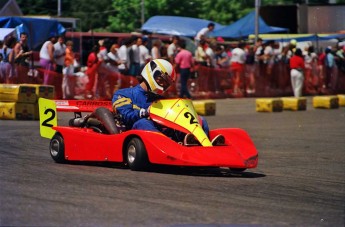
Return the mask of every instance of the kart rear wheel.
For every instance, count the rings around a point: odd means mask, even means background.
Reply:
[[[65,148],[64,145],[64,140],[60,133],[56,133],[53,137],[50,142],[50,152],[51,156],[55,162],[59,163],[63,163],[66,161],[64,155]]]
[[[131,170],[136,171],[145,170],[149,165],[148,157],[147,154],[146,149],[142,141],[138,138],[132,138],[127,145],[127,148],[125,154],[126,160],[128,165]]]

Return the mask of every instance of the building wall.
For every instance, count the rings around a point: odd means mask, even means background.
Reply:
[[[264,6],[260,7],[260,15],[263,19],[268,25],[273,26],[287,28],[289,29],[289,33],[297,33],[298,28],[297,25],[298,24],[297,19],[298,19],[297,14],[297,5],[278,5],[274,6]]]
[[[260,15],[265,21],[268,25],[273,26],[288,28],[290,34],[297,33],[331,33],[338,32],[345,29],[345,5],[324,5],[320,6],[312,5],[302,5],[297,4],[293,5],[286,5],[268,6],[264,6],[260,8]]]
[[[342,30],[345,30],[345,5],[338,5],[336,6],[309,6],[308,9],[308,33],[331,33],[338,32]]]

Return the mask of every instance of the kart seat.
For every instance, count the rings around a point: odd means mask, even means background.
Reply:
[[[97,125],[97,122],[93,122],[94,120],[92,119],[95,119],[101,123],[101,125],[103,125],[108,134],[115,134],[119,133],[117,126],[116,126],[113,113],[108,109],[104,107],[99,107],[91,114],[90,115],[88,122],[88,124],[90,120],[90,124],[96,123]]]

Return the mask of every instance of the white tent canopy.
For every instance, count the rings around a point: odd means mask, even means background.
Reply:
[[[3,41],[6,36],[10,34],[16,35],[15,34],[15,28],[0,28],[0,40]]]

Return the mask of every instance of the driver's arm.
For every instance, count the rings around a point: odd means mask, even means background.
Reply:
[[[132,103],[132,100],[129,98],[118,95],[117,100],[114,95],[113,102],[113,109],[122,116],[122,120],[123,120],[125,124],[133,125],[134,123],[140,119],[140,113],[139,115],[140,109],[140,108]]]

